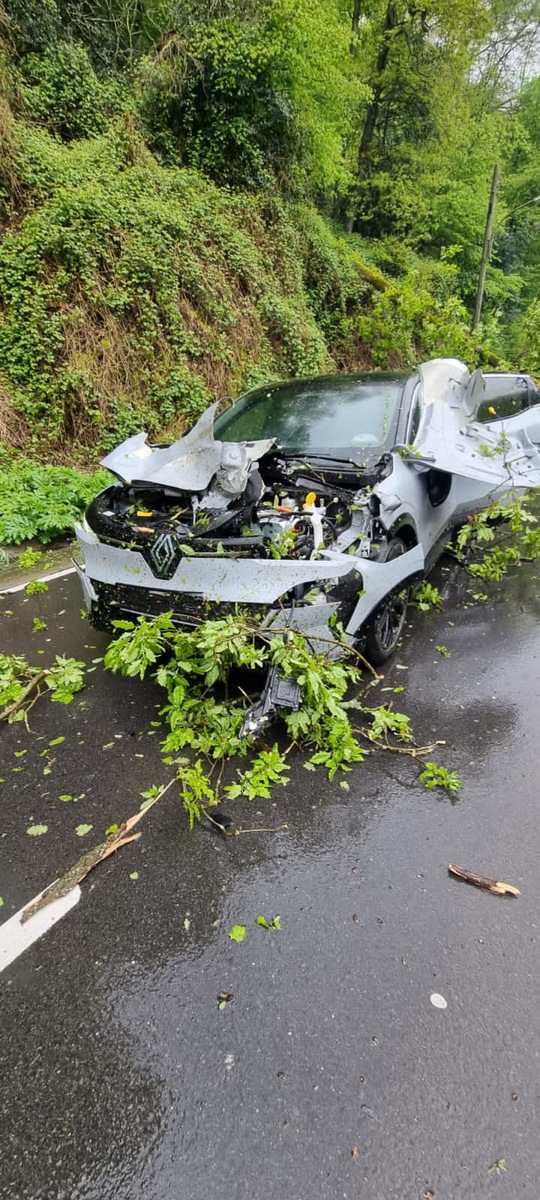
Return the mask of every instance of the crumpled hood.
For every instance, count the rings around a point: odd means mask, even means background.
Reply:
[[[274,445],[274,439],[234,443],[215,440],[213,432],[214,419],[218,404],[216,403],[206,410],[190,432],[170,445],[163,447],[148,445],[146,432],[140,433],[128,438],[102,460],[102,465],[127,484],[147,482],[151,484],[197,492],[205,491],[218,470],[223,469],[230,482],[229,490],[233,493],[241,491],[253,463],[261,458]]]

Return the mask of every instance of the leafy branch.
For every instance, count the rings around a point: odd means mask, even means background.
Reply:
[[[52,701],[67,704],[71,702],[75,693],[84,687],[84,662],[58,655],[52,667],[43,669],[31,665],[23,656],[0,654],[0,721],[6,720],[10,723],[26,719],[29,712],[46,689]]]
[[[344,643],[340,659],[313,650],[304,636],[288,628],[265,627],[245,612],[203,622],[194,629],[178,629],[169,613],[152,620],[116,621],[119,634],[109,645],[104,661],[106,669],[143,679],[149,672],[166,694],[162,711],[168,729],[162,743],[165,764],[176,767],[181,799],[191,827],[204,815],[223,832],[222,822],[212,820],[212,812],[223,798],[269,799],[275,787],[287,785],[290,769],[289,756],[298,749],[309,754],[303,766],[311,772],[322,766],[331,781],[338,772],[348,772],[370,752],[365,741],[374,749],[406,749],[413,756],[434,748],[414,748],[410,719],[387,706],[365,707],[357,690],[363,679],[358,653]],[[294,679],[300,687],[301,703],[298,711],[284,711],[276,717],[271,744],[258,744],[255,736],[242,737],[241,732],[250,697],[235,680],[235,672],[258,674],[276,667],[283,676]],[[233,778],[225,776],[228,763],[239,756],[249,759],[245,767],[236,767]],[[350,717],[359,711],[365,716],[367,726],[355,730]],[[289,736],[284,748],[280,740],[280,729]]]

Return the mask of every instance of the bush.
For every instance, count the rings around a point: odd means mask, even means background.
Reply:
[[[62,42],[58,45],[49,47],[41,57],[34,54],[25,59],[24,70],[27,85],[23,91],[27,113],[30,118],[44,125],[64,141],[91,136],[103,131],[111,117],[119,110],[121,99],[121,85],[112,82],[104,83],[98,80],[86,51],[81,45],[69,42]]]
[[[103,469],[91,475],[85,474],[73,468],[40,466],[20,457],[0,452],[0,543],[17,544],[34,537],[43,543],[48,543],[55,537],[72,530],[74,521],[81,515],[89,502],[110,480],[109,473]]]

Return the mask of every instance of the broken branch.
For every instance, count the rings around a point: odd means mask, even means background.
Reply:
[[[130,831],[162,797],[173,784],[174,778],[158,793],[146,807],[122,823],[117,830],[103,841],[80,857],[72,867],[59,879],[54,882],[40,897],[25,908],[21,916],[21,923],[25,923],[30,917],[53,901],[62,898],[84,879],[89,872],[107,857],[123,846],[141,837],[140,832],[134,834]]]
[[[520,896],[520,890],[510,884],[483,876],[466,868],[450,863],[448,866],[448,872],[464,881],[482,889],[487,890],[494,894],[503,895]]]
[[[23,705],[25,700],[36,686],[45,678],[48,672],[44,670],[37,673],[20,695],[17,700],[5,708],[0,713],[0,721],[6,720]]]

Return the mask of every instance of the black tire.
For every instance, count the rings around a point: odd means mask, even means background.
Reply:
[[[408,587],[389,594],[381,603],[370,618],[365,628],[363,653],[372,665],[379,666],[386,662],[393,654],[403,631],[410,592]],[[379,554],[377,561],[387,562],[404,554],[408,548],[402,538],[396,537],[389,541]]]

